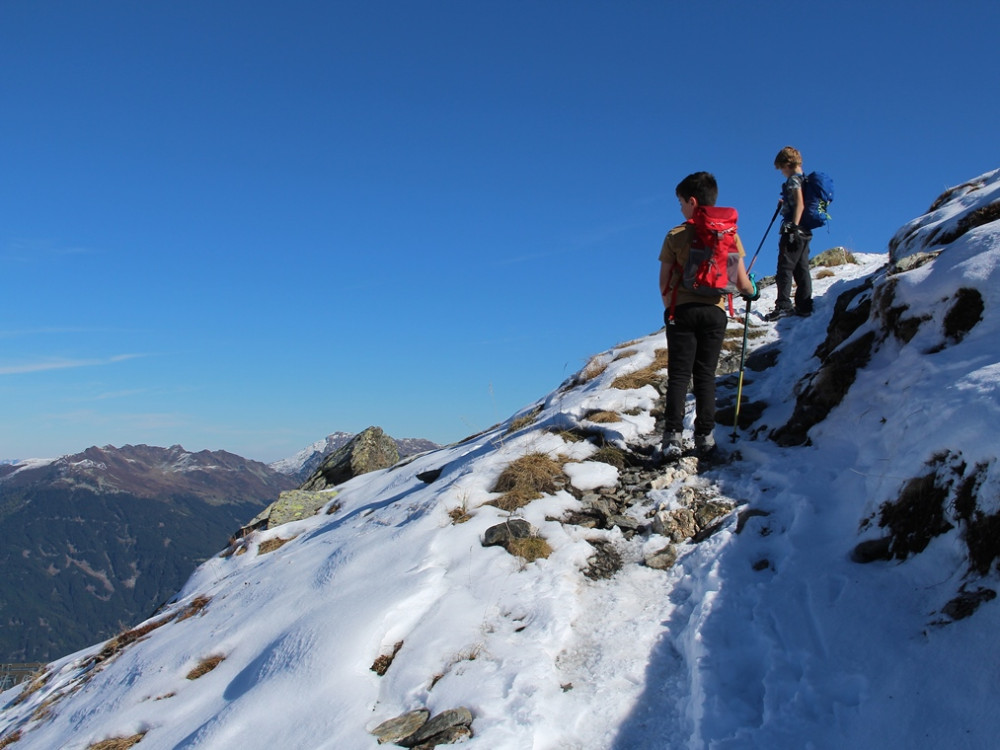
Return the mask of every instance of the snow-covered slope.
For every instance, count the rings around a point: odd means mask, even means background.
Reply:
[[[665,343],[662,331],[610,349],[542,400],[487,433],[341,485],[318,516],[255,534],[201,566],[172,604],[139,628],[50,665],[31,687],[1,695],[0,739],[17,736],[16,748],[86,748],[111,737],[133,737],[145,748],[375,748],[374,727],[411,709],[470,708],[474,735],[465,747],[519,750],[529,748],[983,748],[996,744],[999,655],[992,642],[1000,624],[996,563],[990,542],[1000,510],[996,456],[1000,371],[997,294],[1000,227],[988,220],[1000,172],[992,172],[943,198],[933,214],[903,228],[886,255],[858,255],[856,263],[814,272],[817,301],[813,317],[762,322],[774,301],[769,288],[751,315],[751,360],[743,392],[755,420],[731,443],[729,426],[716,430],[729,461],[709,468],[690,457],[655,472],[641,457],[656,435],[657,387],[621,381],[652,366]],[[519,458],[540,455],[558,458],[565,478],[520,509],[504,512],[496,480]],[[607,460],[607,442],[642,467],[640,497],[615,522],[586,523],[586,511],[612,499],[612,487],[638,475]],[[489,529],[513,517],[532,523],[552,552],[531,562],[483,542]],[[695,497],[734,510],[673,546],[674,566],[650,564],[669,544],[671,514],[694,507]],[[590,574],[600,554],[618,560],[608,577]],[[732,400],[733,377],[720,385],[720,401]],[[192,670],[208,658],[215,668],[198,677]]]

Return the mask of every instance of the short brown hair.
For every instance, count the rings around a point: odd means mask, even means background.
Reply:
[[[774,161],[775,168],[790,167],[794,168],[801,166],[803,162],[801,153],[795,148],[791,146],[786,146],[780,150]]]
[[[686,201],[696,197],[699,205],[706,206],[715,206],[718,194],[718,188],[716,180],[710,172],[697,172],[689,175],[677,185],[675,193],[678,197]]]

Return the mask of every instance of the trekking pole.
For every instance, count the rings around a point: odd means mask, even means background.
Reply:
[[[775,221],[781,209],[781,202],[780,199],[770,222],[753,256],[747,269],[748,274],[752,268],[763,245],[769,232]]]
[[[751,301],[746,299],[746,306],[743,337],[738,380],[738,385],[734,418],[733,431],[731,436],[732,442],[736,442],[739,435],[738,430],[741,400],[748,336],[748,330],[750,317]]]

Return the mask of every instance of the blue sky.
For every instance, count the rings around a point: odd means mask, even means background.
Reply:
[[[755,249],[775,208],[781,180],[772,158],[787,143],[802,149],[807,167],[833,174],[837,188],[831,230],[817,232],[814,251],[841,244],[860,252],[881,252],[898,226],[923,212],[942,190],[998,166],[996,74],[1000,5],[992,2],[478,2],[442,0],[423,2],[62,2],[0,2],[0,458],[48,457],[106,444],[181,444],[190,450],[225,449],[266,462],[287,456],[330,432],[380,425],[393,435],[449,442],[486,428],[532,402],[584,365],[589,355],[661,326],[657,258],[664,231],[681,220],[672,189],[685,174],[705,168],[720,180],[720,203],[738,207],[744,243]],[[771,234],[755,270],[774,273],[776,236]]]

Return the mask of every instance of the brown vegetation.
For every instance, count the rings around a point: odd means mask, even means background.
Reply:
[[[87,750],[127,750],[140,742],[145,735],[145,731],[128,737],[123,737],[113,738],[101,741],[88,746]]]
[[[668,356],[667,348],[655,350],[653,362],[640,370],[620,376],[612,383],[611,387],[616,389],[625,390],[639,389],[647,385],[654,385],[663,379],[662,371],[667,368]]]
[[[226,659],[225,655],[216,654],[202,659],[197,666],[192,669],[185,677],[189,680],[195,680],[215,669],[221,663]]]
[[[262,541],[258,546],[258,555],[263,555],[278,549],[295,538],[293,537],[286,539],[279,537],[275,537]]]
[[[507,547],[510,553],[528,562],[532,562],[538,559],[549,557],[553,549],[543,537],[534,537],[519,538],[511,539]]]

